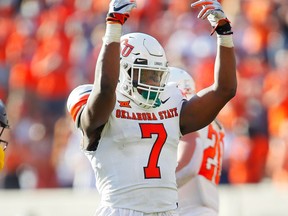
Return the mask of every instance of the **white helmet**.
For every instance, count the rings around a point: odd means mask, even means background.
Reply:
[[[182,94],[189,100],[192,96],[196,94],[195,83],[193,79],[189,73],[182,69],[174,67],[169,67],[169,69],[170,73],[168,82],[171,83],[176,83],[177,87],[181,90]]]
[[[67,100],[67,109],[72,118],[76,124],[77,127],[79,127],[79,118],[81,113],[83,109],[86,105],[91,92],[92,92],[93,86],[92,84],[84,84],[75,88],[70,94]]]
[[[165,52],[163,48],[155,38],[143,33],[132,33],[121,36],[121,40],[120,78],[119,86],[118,86],[121,92],[132,100],[138,105],[146,109],[160,106],[161,104],[159,97],[164,90],[164,88],[167,83],[169,71]]]

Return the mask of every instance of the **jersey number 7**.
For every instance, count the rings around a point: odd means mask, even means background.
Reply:
[[[142,139],[148,138],[152,139],[152,134],[156,134],[158,136],[157,137],[151,149],[147,165],[144,169],[144,174],[146,179],[153,178],[161,178],[161,174],[160,169],[158,165],[158,162],[162,148],[164,145],[166,141],[167,137],[167,133],[165,129],[163,124],[151,124],[143,123],[138,125],[140,125],[140,127],[142,135]]]

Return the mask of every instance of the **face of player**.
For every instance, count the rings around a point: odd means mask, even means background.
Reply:
[[[151,86],[160,87],[162,83],[162,80],[164,72],[163,71],[159,71],[146,69],[134,69],[133,72],[133,83],[142,84]]]

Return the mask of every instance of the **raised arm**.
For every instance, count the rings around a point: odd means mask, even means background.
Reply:
[[[180,123],[182,133],[185,134],[199,129],[207,125],[214,120],[217,115],[224,106],[228,102],[235,96],[237,87],[236,70],[236,65],[232,35],[230,23],[226,17],[219,2],[215,0],[201,0],[192,4],[191,7],[194,8],[203,7],[197,18],[206,19],[207,17],[213,28],[212,35],[216,30],[217,36],[217,51],[214,70],[214,83],[209,87],[200,91],[186,103],[182,107]]]
[[[92,136],[98,128],[106,123],[114,107],[116,99],[116,94],[115,92],[119,77],[120,53],[120,39],[122,32],[122,26],[129,16],[130,11],[136,6],[135,1],[127,0],[118,1],[116,0],[111,0],[109,7],[109,11],[106,20],[106,31],[103,39],[103,43],[96,65],[93,88],[86,106],[81,114],[80,125],[84,133],[88,138]]]

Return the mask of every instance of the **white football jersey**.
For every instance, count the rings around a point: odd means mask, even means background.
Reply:
[[[177,177],[184,179],[188,176],[191,178],[183,184],[179,189],[179,203],[180,215],[191,216],[218,215],[219,209],[219,197],[217,185],[219,184],[221,174],[224,145],[224,131],[222,126],[217,121],[213,121],[211,124],[198,131],[199,136],[196,140],[196,147],[192,157],[188,165],[182,169],[177,173]]]
[[[168,86],[162,96],[162,103],[160,107],[148,109],[143,109],[138,106],[131,100],[117,91],[116,94],[116,104],[112,113],[101,134],[101,137],[96,151],[84,151],[90,161],[95,172],[96,182],[96,186],[101,196],[101,206],[109,206],[118,208],[131,209],[147,213],[167,211],[173,210],[177,208],[178,196],[175,172],[177,164],[177,149],[180,135],[179,116],[183,101],[183,98],[176,86]],[[74,119],[79,116],[74,113]],[[86,106],[82,102],[80,106]],[[82,110],[79,106],[76,110]]]

